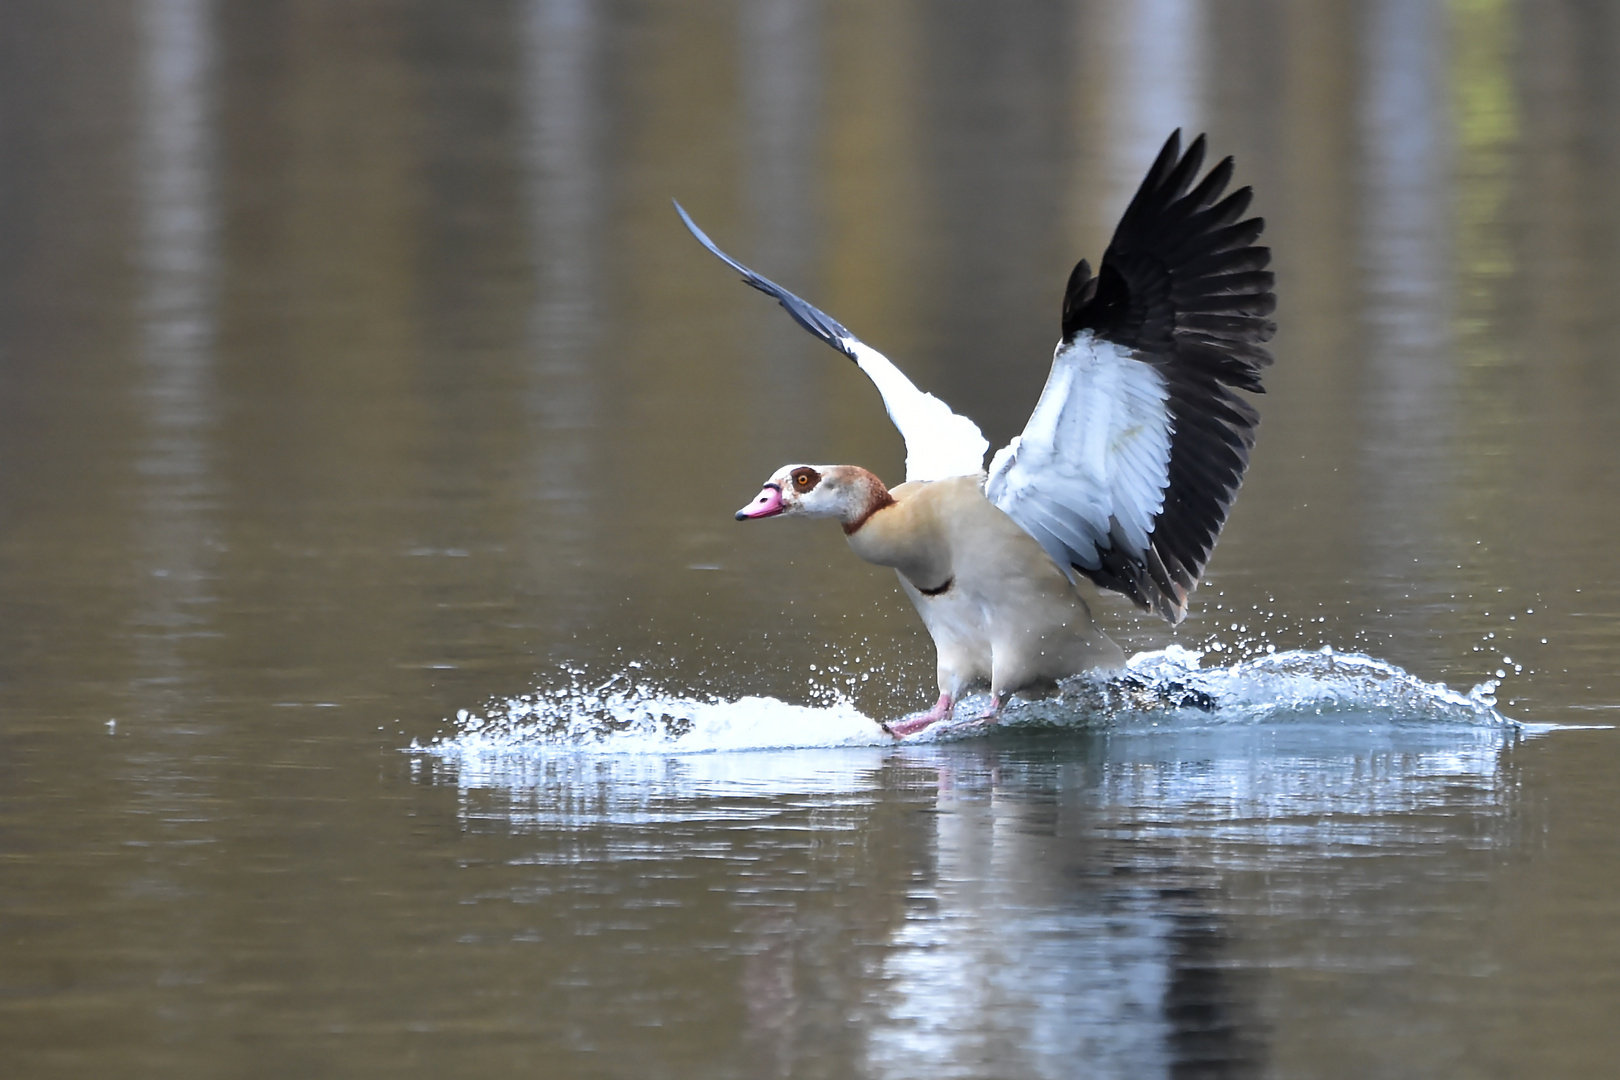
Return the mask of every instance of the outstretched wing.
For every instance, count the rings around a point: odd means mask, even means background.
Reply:
[[[936,480],[952,476],[978,474],[981,470],[989,444],[975,424],[932,395],[921,391],[883,355],[854,336],[837,321],[785,289],[733,259],[716,246],[677,202],[675,207],[686,227],[707,249],[742,275],[743,282],[773,297],[802,327],[851,358],[879,390],[889,415],[906,444],[906,481]]]
[[[1194,185],[1206,151],[1202,135],[1181,155],[1179,130],[1171,135],[1122,217],[1095,278],[1082,260],[1068,282],[1062,309],[1062,334],[1048,382],[1025,430],[992,459],[985,495],[1029,532],[1058,561],[1177,624],[1214,546],[1246,470],[1258,415],[1233,389],[1263,392],[1259,371],[1273,360],[1263,345],[1276,329],[1266,318],[1275,308],[1269,249],[1254,245],[1265,224],[1259,217],[1240,220],[1252,197],[1247,187],[1221,197],[1234,169],[1226,157]]]

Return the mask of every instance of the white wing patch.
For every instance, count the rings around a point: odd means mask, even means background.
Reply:
[[[906,445],[906,480],[910,482],[929,481],[964,475],[976,475],[981,471],[989,444],[976,425],[970,419],[955,413],[942,400],[920,390],[882,354],[850,335],[840,342],[879,391],[891,420],[899,431]]]
[[[794,294],[738,262],[716,246],[677,202],[675,208],[687,228],[704,247],[742,275],[744,283],[774,297],[800,326],[852,358],[879,390],[889,415],[907,445],[907,482],[937,480],[960,475],[979,475],[989,444],[973,421],[954,413],[944,402],[920,390],[884,356],[854,336],[838,322]]]
[[[1101,566],[1100,551],[1119,545],[1138,558],[1145,556],[1168,482],[1172,422],[1166,384],[1154,366],[1134,358],[1129,350],[1097,337],[1088,329],[1057,350],[1043,394],[1023,433],[994,456],[986,483],[985,496],[1031,534],[1064,569],[1074,565],[1094,570]]]

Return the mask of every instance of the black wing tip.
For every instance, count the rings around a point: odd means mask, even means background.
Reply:
[[[725,253],[695,222],[690,215],[678,201],[672,198],[672,203],[684,225],[695,239],[707,250],[740,274],[744,283],[771,294],[778,287]]]
[[[1123,595],[1141,610],[1159,616],[1173,627],[1184,621],[1188,612],[1191,593],[1196,584],[1185,588],[1175,581],[1158,579],[1146,562],[1133,559],[1111,564],[1107,559],[1099,569],[1089,569],[1073,563],[1073,569],[1092,580],[1097,586]]]
[[[1120,543],[1099,551],[1100,566],[1091,570],[1074,563],[1074,569],[1089,578],[1097,585],[1123,595],[1144,611],[1160,616],[1172,626],[1179,625],[1187,616],[1191,596],[1213,545],[1213,536],[1192,566],[1169,549],[1177,545],[1165,543],[1165,538],[1157,534],[1151,537],[1147,551],[1140,555],[1125,551]]]
[[[671,202],[680,219],[688,231],[706,248],[718,254],[718,248],[703,230],[696,223],[689,213],[678,200],[672,197]]]
[[[746,266],[720,249],[694,221],[677,200],[672,199],[673,205],[688,230],[705,248],[741,275],[744,283],[774,298],[800,326],[858,363],[854,347],[855,337],[837,321],[793,293]]]
[[[1256,244],[1266,225],[1263,216],[1238,221],[1253,196],[1248,184],[1222,197],[1235,169],[1233,157],[1224,157],[1194,184],[1207,147],[1207,134],[1201,133],[1181,150],[1182,130],[1178,127],[1167,139],[1125,211],[1095,277],[1080,274],[1078,266],[1063,297],[1061,339],[1066,344],[1085,329],[1124,347],[1157,353],[1176,363],[1183,349],[1205,355],[1196,365],[1215,370],[1223,383],[1247,390],[1259,390],[1258,373],[1272,358],[1256,345],[1271,338],[1276,325],[1265,318],[1275,309],[1274,279],[1249,277],[1241,293],[1227,287],[1224,277],[1261,272],[1270,263],[1270,249]],[[1228,361],[1210,366],[1206,358],[1211,350],[1230,353]],[[1212,321],[1221,327],[1215,334],[1206,329]]]
[[[1177,127],[1170,134],[1149,168],[1144,185],[1150,180],[1161,183],[1168,174],[1173,171],[1177,164],[1184,156],[1180,148],[1183,128]],[[1202,141],[1202,134],[1197,139]]]

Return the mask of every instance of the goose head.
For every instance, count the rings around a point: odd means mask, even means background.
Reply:
[[[867,470],[854,466],[789,465],[782,468],[765,483],[757,497],[735,514],[737,521],[779,516],[795,516],[838,519],[848,531],[861,523],[874,512],[893,501],[882,481]]]

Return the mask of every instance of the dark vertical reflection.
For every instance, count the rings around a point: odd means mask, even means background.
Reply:
[[[1231,958],[1236,944],[1230,921],[1212,910],[1223,902],[1221,897],[1203,889],[1161,890],[1160,898],[1168,910],[1168,971],[1163,1002],[1171,1060],[1168,1075],[1175,1080],[1224,1080],[1261,1075],[1266,1061],[1267,1038],[1251,983],[1259,981],[1251,973],[1237,972]]]
[[[740,78],[739,101],[744,127],[744,180],[756,263],[769,275],[812,294],[817,283],[810,275],[823,246],[819,242],[822,119],[823,31],[822,0],[759,0],[738,6]],[[764,304],[753,305],[752,338],[768,345],[758,350],[750,379],[763,402],[791,400],[792,408],[766,408],[750,411],[766,442],[789,460],[825,459],[827,442],[822,395],[805,391],[823,384],[827,361],[819,344],[807,337],[780,334],[779,312]]]
[[[127,677],[127,620],[132,596],[126,540],[135,413],[129,389],[133,298],[128,256],[137,243],[131,220],[131,93],[139,84],[132,8],[25,2],[0,5],[0,569],[8,578],[0,594],[0,694],[3,698],[44,678],[28,700],[49,715],[77,700],[100,712],[115,708],[102,695]]]
[[[1061,165],[1070,142],[1068,81],[1070,13],[1062,6],[949,4],[932,10],[949,14],[923,20],[922,113],[923,181],[929,215],[919,225],[932,242],[917,271],[930,302],[931,331],[920,356],[906,358],[905,369],[920,384],[953,403],[973,402],[971,413],[993,446],[1004,445],[1023,425],[1044,381],[1057,329],[1063,263],[1072,256],[1054,222],[1068,177]]]
[[[1361,73],[1355,43],[1361,30],[1359,3],[1338,0],[1311,6],[1281,4],[1278,51],[1268,59],[1283,70],[1274,151],[1261,161],[1238,158],[1238,181],[1256,186],[1255,211],[1265,216],[1279,292],[1278,333],[1271,346],[1277,364],[1265,374],[1268,394],[1256,402],[1263,417],[1251,470],[1212,564],[1227,585],[1228,554],[1249,550],[1254,598],[1282,610],[1303,611],[1307,592],[1315,605],[1323,582],[1329,590],[1361,556],[1361,528],[1344,510],[1361,444],[1355,416],[1344,404],[1355,399],[1362,384],[1359,369],[1365,336],[1356,323],[1360,308],[1360,220],[1355,202],[1360,188],[1361,143],[1355,127],[1333,121],[1355,111]],[[1265,178],[1253,172],[1267,160],[1274,171]],[[1292,568],[1286,575],[1268,571],[1283,564]]]
[[[408,629],[420,625],[412,592],[400,588],[400,558],[415,546],[405,510],[424,488],[419,465],[427,454],[429,422],[438,404],[424,375],[429,320],[421,302],[424,180],[419,89],[424,72],[408,63],[409,13],[394,5],[371,4],[358,11],[296,1],[220,7],[223,168],[230,176],[224,214],[219,380],[233,410],[221,441],[221,472],[232,489],[254,493],[232,503],[227,563],[233,615],[226,659],[264,680],[262,691],[289,708],[332,703],[314,672],[332,662],[356,674],[355,699],[397,680],[396,657],[415,653]]]
[[[1600,493],[1620,489],[1620,363],[1616,363],[1612,313],[1620,302],[1620,94],[1620,10],[1611,5],[1564,0],[1556,3],[1510,6],[1500,14],[1501,52],[1514,86],[1506,97],[1517,138],[1487,146],[1486,163],[1505,165],[1499,186],[1501,221],[1490,224],[1507,234],[1511,274],[1481,290],[1481,332],[1507,336],[1492,357],[1494,366],[1469,373],[1468,403],[1512,435],[1511,456],[1479,457],[1473,475],[1479,496],[1495,496],[1488,516],[1523,513],[1526,499],[1535,500],[1535,519],[1546,536],[1608,536],[1592,517],[1608,513]],[[1593,566],[1607,563],[1607,538],[1587,557],[1537,560],[1508,569],[1511,550],[1498,544],[1499,570],[1517,575],[1534,568],[1547,595],[1593,587]],[[1503,468],[1518,469],[1514,484],[1501,484]]]
[[[824,157],[821,164],[827,234],[820,247],[827,308],[859,335],[908,369],[925,356],[920,320],[925,309],[924,269],[929,248],[924,233],[927,163],[919,158],[925,143],[919,127],[925,88],[920,84],[922,24],[929,12],[913,0],[877,5],[855,0],[832,0],[826,5]],[[861,463],[887,479],[903,477],[903,448],[863,375],[823,361],[820,383],[827,388],[827,424],[840,458]]]
[[[523,74],[528,56],[524,0],[502,0],[482,6],[479,17],[436,5],[417,6],[403,28],[400,45],[421,83],[411,96],[412,138],[426,207],[411,224],[420,245],[413,270],[419,297],[416,354],[396,358],[415,376],[413,391],[425,402],[416,444],[406,450],[407,484],[399,503],[397,548],[388,562],[395,590],[411,599],[401,617],[410,628],[389,660],[452,714],[474,684],[487,693],[491,659],[507,652],[492,641],[502,628],[532,623],[533,541],[525,529],[533,518],[533,402],[527,397],[533,363],[535,254],[529,222],[529,137]],[[501,689],[524,685],[508,678],[494,680]]]

